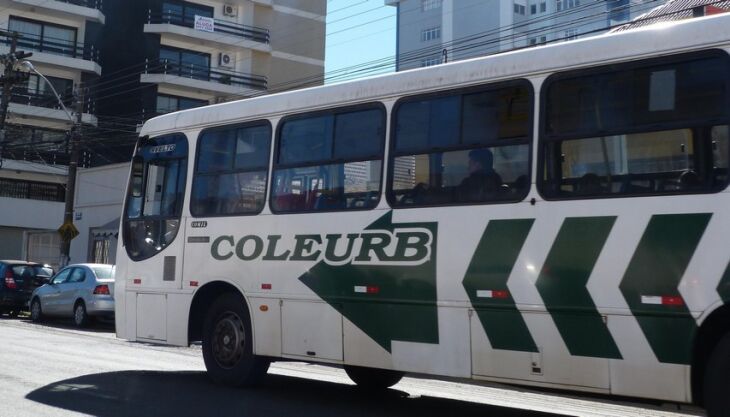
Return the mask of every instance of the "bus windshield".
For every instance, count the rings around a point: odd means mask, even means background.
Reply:
[[[140,139],[133,161],[126,202],[123,230],[124,243],[128,254],[134,260],[146,259],[161,251],[173,241],[178,231],[185,187],[187,164],[187,140],[182,134]]]

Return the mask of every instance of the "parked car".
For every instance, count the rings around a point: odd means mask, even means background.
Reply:
[[[46,284],[34,290],[30,298],[30,306],[31,320],[37,322],[47,317],[71,317],[79,328],[89,324],[92,318],[102,316],[113,317],[114,311],[114,266],[105,264],[73,264],[62,269]]]
[[[11,316],[16,317],[19,312],[27,307],[32,292],[49,280],[53,274],[53,270],[48,266],[32,262],[17,260],[0,260],[0,315],[7,313]]]

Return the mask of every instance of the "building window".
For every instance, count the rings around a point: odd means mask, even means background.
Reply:
[[[75,57],[78,55],[83,55],[83,51],[77,47],[77,28],[69,27],[21,18],[14,16],[10,16],[8,23],[8,31],[13,32],[18,32],[21,36],[18,42],[18,49],[27,49],[54,54]]]
[[[438,65],[442,63],[441,58],[439,55],[438,57],[434,57],[426,58],[421,60],[421,67],[426,67],[431,66]]]
[[[546,12],[546,2],[541,2],[540,5],[540,12],[542,13]]]
[[[515,3],[514,6],[514,13],[517,14],[521,15],[525,15],[526,10],[526,6],[524,5],[519,4]]]
[[[425,42],[438,39],[441,37],[441,27],[434,27],[432,28],[424,29],[421,34],[421,42]]]
[[[578,30],[576,29],[569,29],[564,32],[564,40],[572,40],[577,38],[578,36]]]
[[[421,10],[425,12],[426,11],[437,9],[441,7],[442,5],[442,0],[422,0],[421,3]]]
[[[537,6],[536,4],[532,4],[530,7],[531,14],[533,15],[537,13]]]
[[[6,197],[13,198],[60,202],[65,200],[65,189],[63,185],[59,184],[47,183],[4,178],[0,178],[0,197]]]
[[[540,42],[541,44],[545,44],[547,40],[547,38],[544,34],[543,36],[540,36]]]
[[[211,76],[210,71],[211,55],[205,53],[166,46],[161,46],[159,54],[160,61],[159,65],[163,67],[164,73],[173,74],[195,79],[206,80],[210,80]]]
[[[158,114],[162,114],[204,106],[209,104],[208,101],[177,96],[161,94],[157,94],[156,111]]]
[[[578,0],[557,0],[556,3],[557,10],[559,13],[559,11],[571,9],[580,5],[580,1]]]
[[[23,86],[13,90],[11,101],[16,103],[39,107],[56,108],[60,107],[58,100],[47,82],[34,74],[30,74],[28,79]],[[49,76],[46,76],[48,80],[58,93],[66,106],[70,106],[73,101],[73,80]]]
[[[163,2],[162,9],[163,21],[173,24],[192,27],[194,24],[196,15],[205,17],[214,18],[214,10],[212,7],[180,1],[172,1],[168,0]]]
[[[534,37],[529,39],[529,45],[536,45],[537,43],[537,38]]]

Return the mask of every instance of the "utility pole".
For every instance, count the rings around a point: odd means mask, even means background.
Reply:
[[[10,50],[8,54],[0,56],[0,60],[4,65],[3,75],[0,79],[2,86],[2,100],[0,103],[0,167],[2,167],[2,156],[6,139],[6,134],[5,125],[7,117],[9,104],[12,96],[12,90],[15,84],[25,82],[30,74],[16,70],[15,65],[19,60],[32,56],[32,53],[27,53],[23,51],[16,51],[19,35],[17,32],[0,31],[0,36],[9,37],[11,38]]]
[[[79,87],[77,92],[76,111],[76,122],[72,128],[69,146],[69,150],[70,158],[68,168],[66,193],[65,200],[64,221],[63,225],[58,229],[62,237],[61,260],[62,267],[68,265],[70,258],[70,248],[71,240],[80,233],[73,224],[73,217],[75,193],[77,170],[80,157],[80,151],[79,147],[82,135],[81,131],[84,100],[84,89]]]

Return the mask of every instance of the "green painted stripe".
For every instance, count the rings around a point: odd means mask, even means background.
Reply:
[[[712,214],[708,213],[692,214],[655,215],[651,218],[625,273],[620,286],[621,291],[647,339],[658,360],[664,363],[689,364],[691,357],[691,341],[697,329],[696,323],[686,306],[651,305],[642,303],[641,296],[681,296],[677,288],[706,228]]]
[[[536,286],[571,355],[620,359],[622,357],[618,348],[587,290],[586,285],[599,255],[615,222],[616,217],[583,217],[579,218],[566,218],[554,242],[536,282]]]
[[[491,344],[494,349],[537,352],[537,347],[522,316],[508,291],[507,282],[516,261],[535,219],[517,219],[515,220],[493,220],[489,222],[475,251],[462,283]],[[506,291],[507,298],[481,298],[476,296],[478,290]]]
[[[728,263],[725,271],[717,287],[717,291],[721,298],[725,303],[730,302],[730,263]]]

